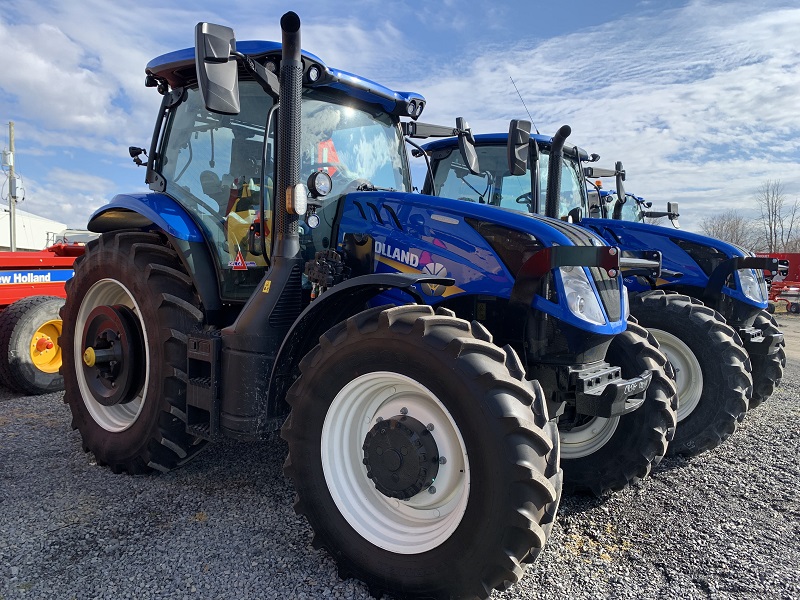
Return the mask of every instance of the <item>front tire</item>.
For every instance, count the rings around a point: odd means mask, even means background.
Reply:
[[[749,409],[756,408],[771,396],[775,388],[780,385],[786,363],[785,342],[781,342],[776,352],[770,355],[751,355],[753,386],[753,394],[749,404]],[[765,335],[769,335],[780,332],[776,320],[766,311],[762,311],[755,319],[754,326],[760,329]]]
[[[99,464],[108,465],[114,472],[145,473],[154,469],[165,472],[189,460],[202,448],[203,442],[185,432],[187,334],[200,324],[202,316],[190,279],[182,267],[177,254],[158,234],[135,232],[116,232],[104,235],[88,245],[84,256],[76,259],[74,276],[67,284],[67,300],[62,312],[65,397],[73,416],[72,428],[80,430],[85,451],[91,451]],[[106,362],[101,362],[101,354],[118,352]]]
[[[620,367],[623,377],[632,378],[648,369],[653,375],[642,406],[628,414],[609,418],[589,417],[578,419],[570,430],[560,423],[561,458],[564,475],[564,491],[569,492],[590,492],[598,496],[610,491],[618,491],[630,484],[645,478],[666,453],[669,441],[675,436],[676,418],[676,390],[673,382],[665,371],[667,359],[659,350],[654,338],[641,326],[629,321],[626,331],[616,336],[609,347],[607,357],[608,363]]]
[[[546,409],[537,403],[534,385],[524,380],[524,370],[512,350],[491,345],[491,336],[480,326],[453,317],[451,311],[434,312],[428,305],[369,309],[330,329],[300,364],[302,374],[286,396],[292,410],[281,432],[290,449],[284,470],[297,489],[295,512],[305,515],[315,532],[313,546],[326,548],[339,565],[340,575],[365,580],[373,596],[388,593],[398,598],[488,597],[493,588],[506,588],[521,578],[529,552],[542,548],[547,538],[541,526],[548,508],[556,507],[561,492],[544,476],[557,443],[543,429],[547,422]]]
[[[656,339],[662,352],[666,354],[675,369],[678,398],[678,424],[675,436],[669,447],[669,455],[694,456],[719,445],[731,435],[745,415],[752,390],[751,368],[749,358],[736,333],[717,312],[691,297],[658,290],[637,295],[631,301],[631,313]]]

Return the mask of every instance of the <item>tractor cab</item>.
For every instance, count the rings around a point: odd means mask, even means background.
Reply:
[[[146,179],[154,193],[134,197],[137,213],[143,200],[152,210],[152,221],[157,224],[169,219],[176,237],[199,241],[205,248],[194,253],[196,263],[201,256],[208,265],[203,271],[218,281],[218,290],[210,290],[206,296],[217,295],[222,302],[244,302],[254,291],[272,263],[276,240],[276,208],[278,97],[240,65],[237,84],[238,106],[228,114],[207,108],[195,66],[194,47],[157,57],[146,66],[146,85],[156,87],[164,96],[150,154]],[[308,210],[297,222],[302,258],[306,261],[335,244],[334,220],[342,197],[361,188],[410,192],[410,177],[399,116],[418,118],[426,102],[419,94],[393,91],[366,79],[326,66],[320,58],[302,51],[302,67],[300,157],[299,181],[308,187]],[[281,45],[275,42],[249,41],[235,43],[239,52],[250,58],[260,72],[276,73],[280,69]],[[91,226],[95,231],[113,230],[119,222],[120,209],[130,208],[131,198],[118,197],[92,217]]]
[[[164,179],[165,193],[176,199],[193,217],[204,232],[218,266],[222,295],[228,299],[248,298],[270,264],[274,229],[274,208],[276,104],[255,81],[240,81],[240,113],[234,116],[220,115],[207,111],[198,88],[186,88],[183,101],[170,109],[156,168]],[[368,185],[400,191],[409,190],[408,168],[402,150],[402,136],[392,115],[364,106],[341,94],[331,94],[320,88],[304,90],[302,103],[301,158],[300,181],[307,182],[318,173],[325,173],[326,193],[299,224],[302,255],[307,261],[329,246],[339,199],[347,193]],[[261,201],[264,205],[264,223],[258,217]]]
[[[531,177],[528,173],[514,174],[509,170],[505,149],[507,136],[503,134],[480,134],[474,136],[480,171],[475,175],[464,165],[453,139],[438,140],[425,145],[424,149],[432,158],[432,172],[426,180],[423,193],[481,203],[534,214],[544,214],[548,180],[544,177],[538,177],[539,185],[531,188]],[[568,144],[564,148],[558,199],[558,212],[566,218],[573,210],[582,206],[584,185],[577,154],[582,150]],[[531,168],[543,173],[548,173],[550,159],[549,136],[531,135],[531,146],[538,150],[534,153]]]

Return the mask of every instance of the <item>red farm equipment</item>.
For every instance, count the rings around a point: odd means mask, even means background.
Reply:
[[[30,394],[38,394],[63,390],[63,379],[59,372],[62,360],[58,339],[62,329],[59,311],[66,297],[64,286],[66,281],[72,277],[74,259],[84,253],[84,245],[60,243],[38,252],[0,252],[0,383],[15,391]]]
[[[769,301],[778,304],[785,301],[787,312],[796,314],[800,313],[800,253],[758,253],[758,256],[765,256],[779,259],[779,270],[774,273],[769,273],[766,278],[770,285],[769,294]]]

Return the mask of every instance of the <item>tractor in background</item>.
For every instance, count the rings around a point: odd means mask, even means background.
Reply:
[[[422,192],[493,205],[533,215],[540,214],[577,223],[623,249],[625,283],[630,292],[631,314],[654,336],[674,367],[678,392],[678,427],[669,452],[692,456],[716,446],[732,434],[748,409],[767,399],[781,379],[784,361],[783,338],[766,310],[767,302],[762,270],[768,263],[741,249],[700,235],[633,221],[621,220],[624,202],[608,207],[593,205],[587,192],[586,177],[615,176],[619,194],[614,197],[628,200],[623,187],[624,171],[620,162],[612,172],[585,165],[591,160],[586,151],[566,143],[571,128],[564,126],[552,137],[530,133],[530,122],[512,121],[508,134],[474,135],[481,171],[471,173],[455,151],[455,138],[434,141],[421,147],[430,162],[432,175],[427,180]],[[656,272],[651,261],[635,257],[632,253],[660,252],[662,267]],[[569,441],[562,433],[562,460],[566,473]],[[651,215],[677,218],[677,205],[672,205],[665,214]],[[613,218],[587,218],[583,215],[610,214]]]
[[[605,229],[607,237],[615,238],[626,233],[634,248],[649,242],[659,244],[658,238],[644,239],[652,230],[662,237],[660,246],[671,275],[658,282],[638,278],[627,283],[630,288],[645,292],[647,287],[681,293],[717,311],[736,331],[751,361],[753,388],[748,398],[748,409],[762,404],[780,383],[786,362],[783,336],[770,312],[768,287],[765,273],[779,271],[779,257],[758,255],[738,246],[706,236],[684,232],[671,232],[647,224],[644,230],[633,225],[629,231],[621,222],[615,225],[599,220],[594,226],[589,219],[588,224],[598,230]],[[667,217],[672,225],[677,229],[679,213],[677,203],[667,202],[666,212],[650,211],[646,203],[624,191],[625,172],[621,162],[617,162],[613,171],[586,167],[587,182],[591,184],[591,177],[614,177],[617,189],[609,196],[605,214],[615,221],[643,221],[648,218]],[[668,355],[685,364],[696,375],[704,372],[699,360],[695,362],[678,335],[673,330],[673,338],[663,334],[660,343]],[[702,347],[696,342],[692,351],[696,358]],[[633,197],[636,209],[624,209]],[[695,397],[699,390],[695,390],[689,398]]]
[[[677,399],[670,368],[652,336],[635,323],[628,323],[624,348],[638,348],[635,352],[622,351],[623,344],[616,345],[606,358],[610,363],[621,367],[623,376],[631,376],[643,368],[652,374],[652,381],[646,394],[643,409],[624,415],[600,414],[586,408],[585,404],[564,394],[558,366],[548,357],[537,355],[536,348],[545,346],[540,342],[525,342],[521,351],[527,356],[526,371],[528,378],[540,380],[551,403],[551,413],[557,420],[561,445],[561,460],[564,471],[564,490],[570,492],[589,492],[599,496],[622,488],[647,476],[667,451],[661,442],[671,440],[675,433]],[[453,138],[437,141],[421,146],[410,141],[416,155],[426,157],[428,174],[422,197],[433,196],[471,202],[462,210],[479,210],[485,207],[509,208],[509,204],[496,196],[495,179],[508,169],[505,156],[487,155],[482,136],[470,136],[472,163],[463,160],[465,140]],[[481,299],[473,306],[465,306],[459,297],[442,303],[458,313],[485,323],[494,331],[503,317],[494,308],[491,300]],[[452,187],[435,187],[431,185],[445,156],[452,158],[450,175],[459,182]],[[635,252],[638,261],[645,263],[653,273],[659,270],[659,258],[648,252]],[[550,325],[541,322],[531,328],[538,335],[544,335]],[[561,220],[547,219],[550,226],[575,228]],[[516,213],[506,211],[505,222],[517,220]],[[529,219],[540,220],[536,214],[525,212]],[[600,244],[600,240],[592,236],[589,243]],[[515,264],[513,255],[506,259],[507,264]],[[568,294],[567,303],[578,298]],[[407,129],[413,133],[413,123]]]

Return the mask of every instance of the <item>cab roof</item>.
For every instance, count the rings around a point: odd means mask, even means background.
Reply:
[[[365,102],[380,105],[388,112],[416,119],[421,113],[426,99],[419,93],[394,91],[378,83],[351,73],[329,67],[318,57],[304,50],[300,52],[303,60],[304,87],[329,87]],[[195,49],[191,47],[171,52],[155,58],[146,65],[145,73],[165,81],[173,88],[195,85],[197,79],[195,67]],[[254,40],[252,41],[236,41],[236,50],[265,65],[270,61],[278,71],[281,57],[281,44],[277,42]],[[310,69],[315,65],[320,69],[322,76],[313,83],[307,76]],[[240,66],[240,76],[247,77],[246,72]],[[414,115],[408,112],[413,108]]]

